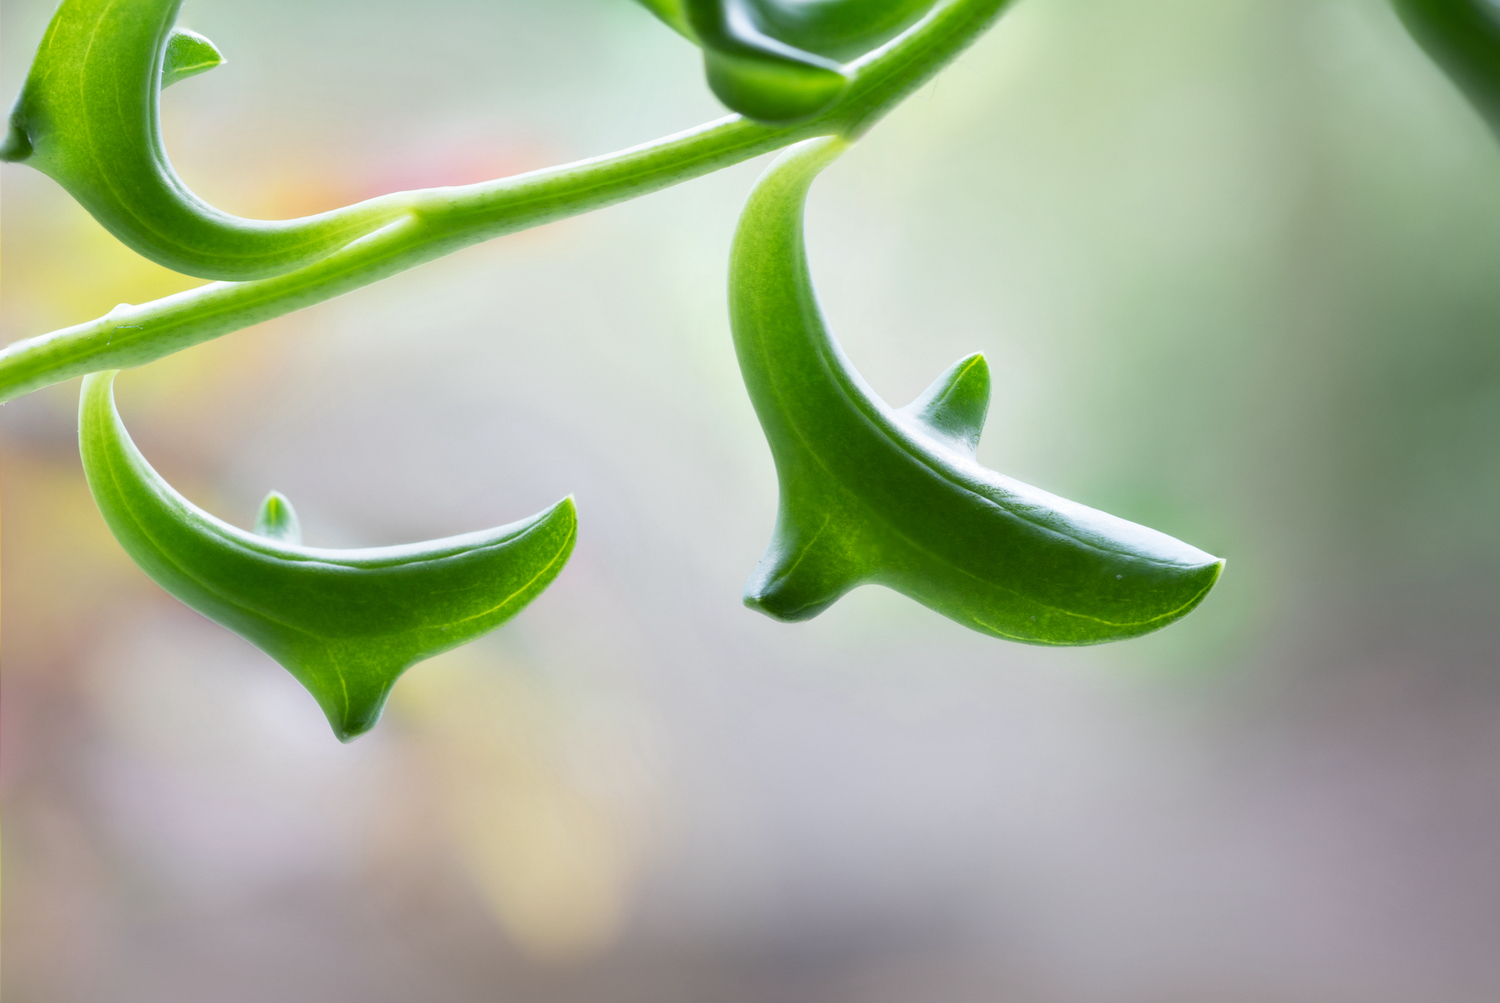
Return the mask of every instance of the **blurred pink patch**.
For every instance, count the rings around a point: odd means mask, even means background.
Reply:
[[[535,136],[517,136],[498,126],[481,135],[476,125],[466,134],[429,137],[407,145],[405,149],[385,152],[378,158],[370,158],[372,172],[355,197],[362,199],[397,191],[443,186],[458,186],[479,183],[546,167],[572,159],[558,152],[556,146]]]

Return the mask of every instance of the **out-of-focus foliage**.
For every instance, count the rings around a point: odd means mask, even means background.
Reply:
[[[1500,135],[1500,7],[1492,0],[1392,0],[1417,40],[1450,75]]]

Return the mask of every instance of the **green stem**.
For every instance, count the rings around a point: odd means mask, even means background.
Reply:
[[[938,71],[997,19],[1012,0],[949,0],[896,39],[851,65],[852,84],[837,104],[813,121],[789,126],[769,126],[736,116],[613,154],[476,185],[411,192],[411,210],[401,218],[300,269],[269,278],[242,282],[217,282],[138,306],[122,306],[92,321],[12,344],[0,353],[0,402],[94,371],[139,366],[191,346],[340,295],[472,245],[654,192],[807,138],[835,134],[855,138]]]

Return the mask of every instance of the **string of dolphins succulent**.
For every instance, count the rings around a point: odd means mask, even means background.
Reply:
[[[10,117],[0,158],[43,169],[127,246],[166,266],[216,282],[16,344],[0,352],[0,401],[83,374],[79,443],[94,499],[121,545],[152,578],[185,603],[258,644],[311,689],[341,739],[369,729],[397,676],[413,663],[494,628],[517,613],[557,576],[573,547],[577,526],[570,498],[528,520],[476,534],[396,548],[336,552],[303,546],[292,506],[274,491],[264,503],[251,534],[193,507],[158,476],[131,443],[112,402],[114,372],[342,294],[478,242],[632,198],[792,144],[811,141],[774,166],[747,205],[735,240],[731,313],[742,371],[778,464],[782,505],[772,543],[746,592],[746,603],[783,620],[806,619],[863,582],[887,584],[967,626],[1000,637],[1040,644],[1083,644],[1136,636],[1191,611],[1216,581],[1223,562],[1168,537],[1003,477],[979,466],[973,454],[988,403],[988,369],[981,355],[963,359],[908,409],[891,410],[863,383],[821,324],[801,242],[802,201],[817,171],[993,24],[1010,0],[639,0],[703,51],[708,84],[736,115],[613,154],[475,185],[394,193],[298,220],[254,221],[226,214],[193,195],[171,167],[158,128],[160,90],[223,62],[213,42],[175,27],[182,0],[62,0]]]
[[[348,242],[306,264],[301,235],[278,233],[266,240],[288,240],[286,268],[267,278],[217,282],[138,306],[122,304],[100,318],[8,345],[0,354],[0,402],[91,372],[139,366],[186,348],[338,296],[475,244],[638,197],[819,135],[859,136],[991,26],[1013,0],[943,0],[902,34],[843,66],[847,83],[834,102],[811,119],[793,123],[764,122],[739,114],[615,153],[483,183],[399,193],[312,217],[318,234],[338,229]],[[263,221],[239,220],[205,206],[175,176],[157,137],[106,130],[89,155],[46,151],[81,141],[75,129],[52,132],[60,116],[83,115],[87,103],[107,117],[111,95],[146,101],[153,123],[171,31],[134,31],[117,40],[109,11],[125,8],[158,24],[181,0],[63,0],[48,33],[82,21],[93,48],[43,45],[14,108],[0,158],[49,170],[56,160],[96,175],[85,182],[93,189],[117,193],[127,208],[100,221],[141,254],[174,269],[207,276],[240,231],[259,234]],[[163,227],[148,208],[133,201],[141,192],[173,201],[171,218],[191,220],[191,232],[209,243],[181,242],[165,248],[153,232]],[[123,43],[145,51],[147,56],[82,64],[88,51],[112,51]],[[839,0],[857,9],[892,0]],[[149,164],[137,155],[148,149]]]
[[[1138,636],[1177,620],[1200,603],[1220,574],[1224,562],[1167,536],[981,468],[975,455],[989,403],[989,367],[980,353],[959,360],[907,408],[891,409],[860,378],[824,324],[808,271],[803,236],[803,207],[814,177],[848,147],[837,138],[812,140],[783,154],[758,182],[741,217],[731,256],[730,309],[737,352],[746,385],[772,449],[780,482],[780,506],[772,541],[746,587],[745,603],[780,620],[812,618],[857,584],[882,583],[973,629],[1007,639],[1050,645],[1087,644]]]
[[[136,564],[176,599],[256,644],[293,674],[315,696],[339,739],[349,741],[374,725],[396,678],[413,664],[467,642],[507,622],[546,589],[561,571],[573,549],[577,532],[576,513],[570,497],[526,520],[467,535],[388,548],[333,550],[302,546],[299,521],[289,502],[276,491],[266,496],[252,534],[222,522],[185,499],[158,475],[134,445],[115,408],[112,371],[85,377],[80,402],[80,451],[91,492],[112,533]]]

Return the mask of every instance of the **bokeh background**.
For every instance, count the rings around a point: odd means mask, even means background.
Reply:
[[[997,383],[981,460],[1005,473],[1158,528],[1230,559],[1224,580],[1197,613],[1156,636],[1093,650],[1035,650],[972,634],[889,591],[863,588],[808,625],[781,626],[739,605],[774,518],[775,474],[735,366],[725,313],[726,246],[757,161],[624,205],[475,248],[330,303],[193,349],[119,378],[122,414],[148,458],[194,501],[244,526],[270,487],[293,498],[311,544],[369,547],[512,522],[574,492],[583,524],[574,559],[551,590],[497,634],[410,671],[374,733],[343,747],[295,681],[252,647],[175,603],[128,563],[91,505],[76,455],[76,381],[0,407],[3,516],[4,997],[11,1003],[626,1003],[1492,1003],[1500,985],[1500,146],[1405,34],[1383,0],[1023,0],[995,29],[821,178],[810,205],[811,261],[835,330],[870,383],[901,405],[962,353],[988,352]],[[468,182],[611,151],[718,117],[692,49],[628,0],[446,0],[424,4],[191,0],[182,21],[217,41],[230,63],[164,96],[167,142],[179,171],[208,201],[244,215],[287,217],[399,188]],[[4,167],[3,341],[34,335],[195,284],[126,252],[42,175]],[[48,0],[7,0],[0,14],[0,90],[16,91],[51,10]]]

